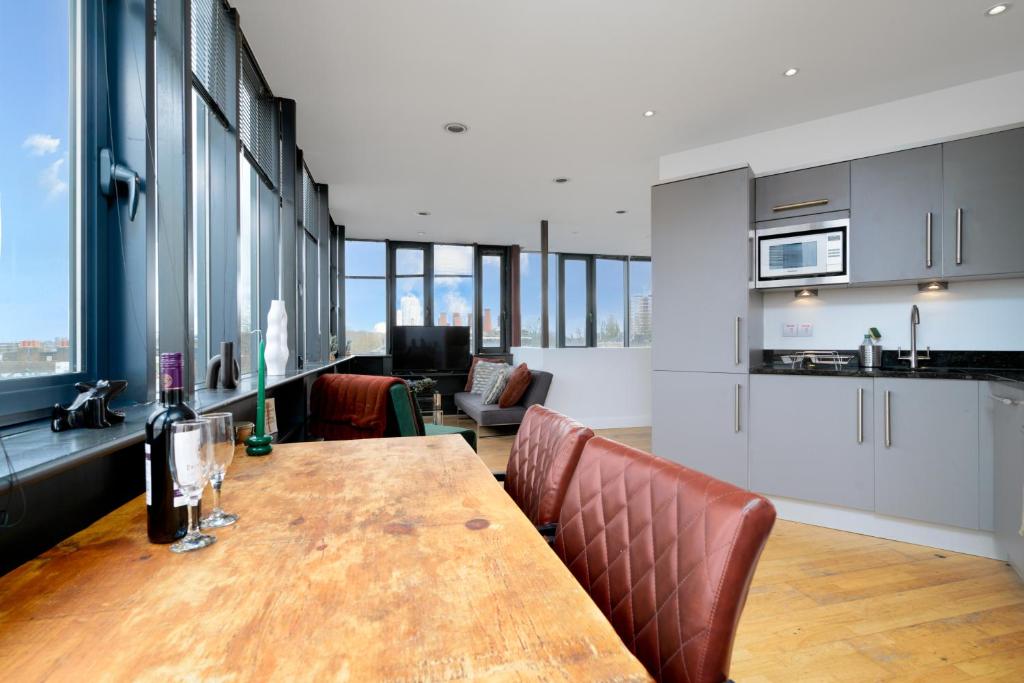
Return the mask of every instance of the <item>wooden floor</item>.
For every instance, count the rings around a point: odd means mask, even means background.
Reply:
[[[739,683],[811,681],[1024,681],[1024,585],[1004,562],[779,520],[760,560],[735,645],[731,675]],[[504,470],[513,436],[481,438],[478,452],[494,471]],[[649,428],[597,430],[598,434],[644,449],[650,449]]]

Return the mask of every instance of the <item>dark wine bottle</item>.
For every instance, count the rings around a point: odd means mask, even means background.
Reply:
[[[151,414],[147,421],[145,446],[146,474],[147,529],[149,540],[154,543],[170,543],[184,536],[188,526],[187,499],[175,488],[169,465],[170,433],[171,425],[179,421],[197,419],[197,413],[184,402],[182,353],[164,353],[160,358],[161,406]]]

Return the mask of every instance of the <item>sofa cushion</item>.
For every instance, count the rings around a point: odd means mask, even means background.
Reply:
[[[476,365],[480,362],[497,363],[501,363],[505,362],[504,358],[499,357],[495,358],[477,356],[473,356],[464,391],[468,392],[472,391]]]
[[[485,426],[520,424],[527,408],[519,405],[501,409],[498,404],[484,405],[480,395],[469,392],[455,393],[454,400],[459,409],[475,421],[478,425]]]
[[[500,407],[505,408],[510,407],[520,402],[531,382],[532,376],[526,363],[520,363],[512,372],[504,390],[501,395],[498,402]]]
[[[481,394],[485,405],[495,405],[499,403],[499,399],[503,392],[508,382],[508,380],[512,372],[512,368],[504,364],[494,376],[489,384]]]
[[[478,367],[474,373],[471,391],[474,393],[483,395],[488,388],[492,386],[494,378],[505,368],[508,367],[506,363],[487,363]]]

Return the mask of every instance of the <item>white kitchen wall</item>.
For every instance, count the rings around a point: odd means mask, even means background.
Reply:
[[[613,428],[647,426],[651,425],[651,348],[552,348],[546,349],[521,347],[511,349],[516,363],[525,362],[531,369],[551,371],[554,377],[545,405],[593,428]]]
[[[758,176],[931,144],[974,134],[1012,127],[1024,122],[1024,70],[1011,73],[787,127],[662,156],[660,160],[659,176],[662,181],[699,175],[749,165]]]
[[[787,349],[855,349],[861,342],[868,327],[877,327],[883,335],[882,344],[886,349],[909,348],[910,308],[915,304],[919,307],[918,345],[945,350],[1024,350],[1024,279],[951,282],[949,291],[919,292],[916,284],[876,287],[820,289],[818,298],[796,299],[791,291],[766,293],[764,297],[764,348]],[[810,323],[813,327],[813,337],[783,337],[786,323]]]

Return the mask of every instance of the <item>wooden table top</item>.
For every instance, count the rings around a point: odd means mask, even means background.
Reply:
[[[280,445],[266,458],[236,457],[224,486],[224,507],[242,517],[237,525],[214,531],[218,542],[205,550],[179,555],[147,541],[143,495],[0,579],[0,670],[5,680],[176,680],[527,681],[650,681],[648,674],[617,637],[615,631],[460,435],[444,436]]]

